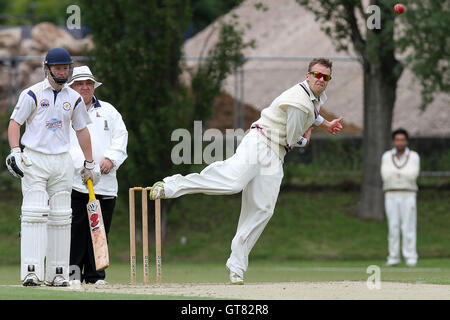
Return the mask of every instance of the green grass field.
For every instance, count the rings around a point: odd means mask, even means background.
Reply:
[[[299,191],[282,191],[278,200],[274,215],[251,253],[251,260],[295,261],[302,260],[338,261],[381,260],[387,256],[387,228],[386,221],[362,221],[354,217],[354,209],[359,198],[358,192],[337,192],[332,190],[318,193]],[[191,195],[162,202],[168,211],[167,226],[163,231],[165,235],[163,252],[165,261],[205,261],[224,262],[230,252],[230,244],[237,225],[240,208],[240,195],[222,196]],[[418,196],[418,230],[417,247],[420,258],[450,258],[450,196],[450,190],[430,190],[421,191]],[[20,259],[19,222],[20,200],[16,197],[0,200],[0,264],[17,264]],[[118,203],[113,220],[109,238],[111,260],[125,262],[129,261],[129,232],[127,199],[123,198]],[[141,240],[139,203],[137,207],[137,219],[138,259],[139,259]],[[152,239],[153,224],[150,220],[150,238]],[[154,250],[152,240],[149,250]],[[185,243],[181,241],[184,237]]]
[[[305,260],[338,261],[383,260],[387,255],[387,221],[363,221],[356,218],[354,212],[359,196],[359,192],[339,192],[330,190],[322,192],[286,191],[281,192],[272,218],[252,251],[250,259],[254,261],[292,261]],[[240,195],[224,196],[190,195],[175,199],[163,201],[163,206],[168,207],[167,227],[165,231],[164,256],[165,261],[205,261],[224,262],[230,253],[230,244],[237,226],[240,209]],[[417,247],[420,258],[450,258],[450,201],[450,190],[431,190],[422,191],[418,196],[418,234]],[[110,234],[111,252],[114,258],[123,262],[128,261],[129,236],[128,225],[127,204],[119,203]],[[137,224],[140,224],[139,208],[137,208]],[[139,240],[140,229],[136,235]],[[150,222],[150,231],[154,228]]]
[[[394,268],[383,268],[387,252],[387,230],[386,221],[362,221],[355,218],[354,209],[359,197],[358,192],[338,192],[332,189],[324,192],[308,192],[282,189],[274,215],[250,255],[250,266],[245,276],[247,282],[283,282],[366,281],[368,277],[366,270],[370,264],[382,267],[382,281],[441,284],[450,284],[450,214],[450,190],[425,189],[418,194],[418,244],[419,262],[417,268],[408,268],[404,265]],[[229,281],[223,267],[230,252],[230,244],[238,221],[240,206],[240,196],[219,196],[192,195],[162,202],[168,212],[163,249],[163,277],[165,283],[225,283]],[[0,200],[0,299],[168,299],[174,297],[68,292],[54,293],[45,290],[6,286],[20,284],[19,277],[20,246],[19,231],[20,200],[16,195],[6,194]],[[129,282],[129,250],[128,207],[127,198],[121,198],[117,205],[109,239],[111,265],[107,272],[107,280],[111,283],[125,284]],[[137,235],[138,268],[142,267],[141,234],[138,230]],[[153,262],[154,250],[153,241],[150,245],[150,258]],[[137,198],[137,213],[141,203]],[[142,279],[140,268],[137,279]],[[153,264],[150,276],[154,274]],[[140,224],[140,215],[136,221]]]
[[[371,265],[378,265],[381,269],[381,281],[429,284],[450,284],[450,259],[427,259],[419,262],[418,266],[414,268],[409,268],[403,265],[396,267],[383,267],[384,261],[355,261],[349,262],[327,261],[265,262],[257,261],[251,264],[246,274],[246,283],[265,282],[303,282],[354,281],[366,281],[369,276],[366,269]],[[174,296],[160,296],[136,294],[94,293],[77,292],[50,290],[42,290],[38,288],[24,288],[20,286],[18,265],[0,266],[0,300],[11,299],[68,299],[72,300],[85,299],[109,300],[114,299],[126,300],[131,299],[187,299],[186,297]],[[163,283],[227,283],[228,279],[223,264],[208,262],[169,262],[163,264]],[[107,270],[107,279],[110,284],[126,284],[130,282],[129,273],[129,265],[125,263],[113,263]],[[138,283],[142,283],[142,267],[138,268]],[[154,283],[154,270],[152,265],[151,282]],[[15,285],[14,287],[4,285]]]

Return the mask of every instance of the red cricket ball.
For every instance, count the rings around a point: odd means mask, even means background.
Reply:
[[[400,4],[396,4],[394,7],[394,13],[396,14],[400,14],[404,12],[405,7],[402,4],[398,3]]]

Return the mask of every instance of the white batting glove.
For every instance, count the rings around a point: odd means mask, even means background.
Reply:
[[[81,171],[82,183],[86,184],[88,179],[92,179],[93,185],[96,185],[100,179],[101,175],[101,173],[99,165],[94,163],[94,161],[90,162],[89,163],[86,159],[84,163],[84,167]]]
[[[8,169],[13,176],[17,178],[23,178],[26,167],[30,167],[32,164],[31,160],[24,154],[21,151],[20,147],[16,147],[12,149],[9,155],[7,156],[6,161],[6,165]]]

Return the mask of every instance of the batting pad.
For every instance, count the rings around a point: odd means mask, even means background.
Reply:
[[[61,191],[53,195],[50,199],[50,209],[47,226],[48,241],[46,263],[46,273],[45,280],[52,283],[56,275],[62,275],[67,281],[69,278],[69,265],[70,251],[71,229],[71,215],[72,211],[71,206],[71,196],[69,192],[65,191]]]
[[[35,273],[39,280],[42,281],[44,277],[44,262],[47,244],[47,227],[46,225],[49,213],[48,200],[48,194],[44,191],[29,191],[24,195],[21,210],[22,213],[21,218],[21,279],[23,281],[28,273]]]

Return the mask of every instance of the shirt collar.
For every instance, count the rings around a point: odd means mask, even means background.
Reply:
[[[94,108],[98,108],[102,106],[101,105],[99,100],[94,94],[93,98],[93,102],[92,104]]]
[[[309,93],[309,96],[311,100],[312,101],[316,100],[316,98],[313,92],[311,91],[308,83],[307,80],[304,80],[302,83],[305,87]],[[319,95],[318,102],[320,105],[324,104],[327,99],[327,97],[325,93],[325,91],[324,91]]]
[[[92,103],[90,107],[89,106],[89,110],[94,109],[102,107],[101,106],[99,99],[94,95],[92,99]]]
[[[47,77],[46,77],[43,83],[43,89],[45,90],[49,88],[54,91],[56,90],[51,86],[51,85]],[[64,89],[68,88],[68,86],[66,82],[61,89],[60,91],[64,90]]]
[[[410,151],[411,150],[407,147],[406,146],[405,151],[402,156],[402,157],[404,156],[408,156]],[[392,153],[394,156],[397,155],[397,150],[394,146],[394,148],[392,148]]]

